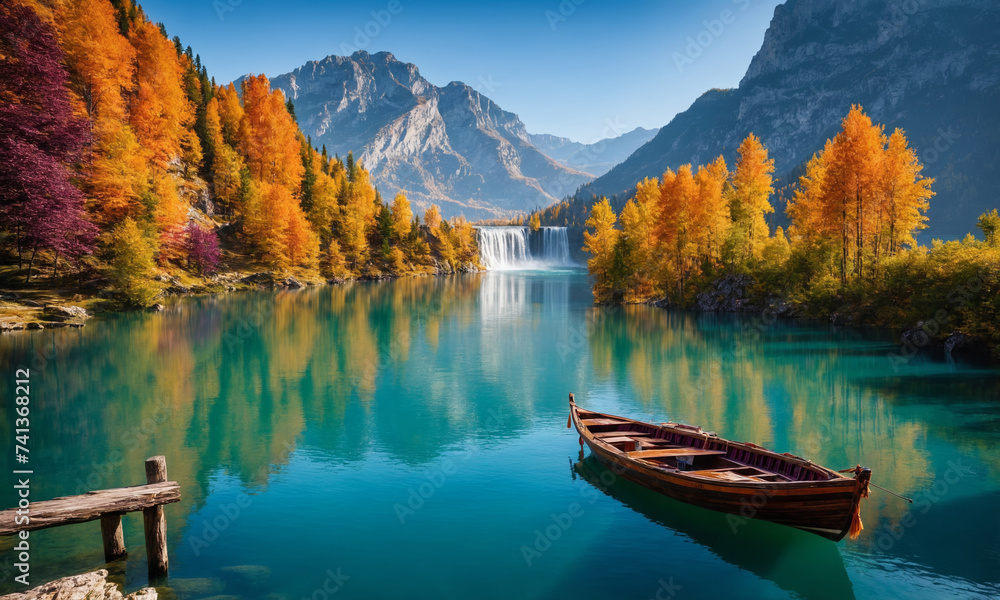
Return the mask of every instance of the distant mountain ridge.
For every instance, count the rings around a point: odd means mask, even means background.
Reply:
[[[924,175],[936,178],[929,214],[932,235],[957,236],[974,228],[976,216],[1000,203],[995,185],[1000,172],[1000,128],[996,124],[1000,99],[1000,4],[985,0],[924,0],[918,3],[875,1],[843,3],[832,0],[790,0],[777,7],[762,44],[737,89],[707,91],[623,162],[582,189],[582,196],[626,194],[644,177],[660,176],[667,167],[704,163],[721,153],[732,166],[738,144],[750,131],[760,136],[776,162],[776,176],[793,180],[800,166],[835,133],[853,103],[860,103],[873,120],[884,124],[888,132],[897,127],[903,128],[925,166]],[[775,217],[780,222],[784,208],[779,199]]]
[[[602,175],[624,160],[638,148],[654,137],[660,129],[646,129],[638,127],[616,137],[604,139],[588,144],[573,141],[567,138],[546,134],[529,134],[529,141],[539,149],[562,164],[596,176]]]
[[[398,61],[391,53],[358,51],[349,57],[330,56],[271,79],[272,86],[282,90],[294,104],[299,125],[317,147],[325,143],[329,153],[345,156],[349,150],[372,172],[373,181],[388,198],[401,189],[422,209],[433,203],[439,204],[445,217],[461,213],[470,218],[502,217],[553,203],[593,178],[589,173],[558,163],[535,147],[521,120],[472,88],[458,81],[438,88],[422,77],[415,65]]]

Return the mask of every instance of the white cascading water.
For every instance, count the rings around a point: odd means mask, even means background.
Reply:
[[[568,240],[568,232],[566,227],[544,227],[540,229],[543,233],[543,243],[541,260],[546,263],[557,265],[567,265],[571,263]]]
[[[526,227],[501,226],[497,227],[477,227],[481,263],[489,270],[509,270],[574,266],[569,251],[567,227],[544,227],[534,234]],[[540,236],[541,247],[532,252],[532,236]]]

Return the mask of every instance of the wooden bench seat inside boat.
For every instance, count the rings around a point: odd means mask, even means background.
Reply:
[[[601,438],[601,442],[602,441],[609,444],[628,443],[634,443],[637,441],[631,437],[625,436],[619,437],[607,437]]]
[[[708,450],[700,448],[686,447],[675,447],[671,448],[667,448],[644,450],[630,452],[626,453],[629,458],[639,458],[637,459],[687,456],[716,455],[724,455],[727,451],[719,450]]]
[[[792,481],[789,478],[779,474],[765,471],[752,467],[742,466],[725,468],[694,470],[688,472],[688,474],[731,481]]]
[[[630,431],[622,431],[610,431],[593,433],[594,437],[598,438],[622,436],[637,437],[651,437],[652,434],[646,432]]]

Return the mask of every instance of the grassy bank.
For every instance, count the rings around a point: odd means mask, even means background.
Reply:
[[[902,335],[902,343],[914,349],[946,345],[950,351],[989,352],[994,361],[1000,362],[1000,246],[969,237],[961,241],[939,242],[904,251],[887,260],[879,271],[870,278],[842,280],[834,274],[835,252],[819,247],[793,249],[785,255],[735,268],[711,268],[686,281],[683,287],[652,286],[652,292],[644,296],[635,295],[635,289],[650,289],[650,282],[639,282],[639,273],[616,272],[594,276],[605,285],[600,299],[607,303],[633,303],[654,302],[662,306],[705,311],[740,312],[772,312],[785,316],[827,320],[839,325],[868,325],[892,328]]]

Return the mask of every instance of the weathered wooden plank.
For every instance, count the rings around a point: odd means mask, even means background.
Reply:
[[[623,420],[619,420],[607,418],[586,418],[581,420],[583,424],[587,426],[604,425],[625,425],[630,422]]]
[[[738,482],[759,482],[764,481],[757,477],[738,474],[731,471],[720,471],[704,470],[702,471],[691,471],[687,473],[690,475],[694,475],[714,479]]]
[[[168,570],[168,563],[165,513],[162,505],[156,505],[143,510],[145,540],[146,546],[148,566],[148,572],[150,579],[154,579],[167,576]],[[167,481],[167,473],[165,456],[153,456],[145,461],[145,468],[148,484],[155,484]]]
[[[32,531],[62,525],[97,520],[105,513],[122,513],[138,511],[154,506],[180,501],[180,485],[176,482],[165,482],[155,484],[111,489],[90,492],[86,494],[58,498],[48,501],[32,502],[30,506],[30,522],[26,524],[14,525],[18,509],[11,509],[0,512],[0,536],[12,535],[22,530]]]

